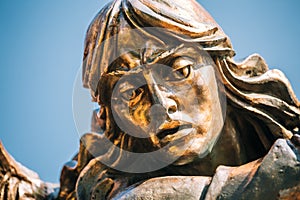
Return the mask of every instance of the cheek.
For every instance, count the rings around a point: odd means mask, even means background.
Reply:
[[[198,126],[197,128],[202,130],[197,130],[197,132],[203,132],[201,133],[207,132],[208,129],[210,125],[212,118],[212,98],[210,89],[211,89],[209,85],[207,84],[205,80],[203,80],[201,76],[197,74],[194,75],[192,84],[191,89],[186,92],[185,96],[185,100],[183,101],[182,102],[185,107],[183,111],[184,112],[191,117],[193,123],[197,125]]]
[[[129,104],[129,111],[131,119],[137,124],[144,126],[147,126],[149,123],[149,114],[151,106],[151,103],[148,98],[144,96],[137,101],[134,102],[134,104],[130,103]]]
[[[202,111],[209,109],[211,100],[211,94],[209,85],[203,79],[200,75],[196,74],[189,80],[187,85],[190,85],[190,87],[182,92],[181,96],[183,97],[183,105],[190,105],[186,108],[190,107],[189,111],[193,112],[197,112]]]
[[[195,71],[193,79],[194,79],[193,90],[194,92],[195,90],[195,96],[197,96],[197,100],[198,100],[201,110],[209,109],[210,106],[212,101],[212,94],[211,92],[212,88],[210,84],[211,84],[209,80],[210,80],[210,77],[211,73],[205,73],[199,69],[200,70]]]

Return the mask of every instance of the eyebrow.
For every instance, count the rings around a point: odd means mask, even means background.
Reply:
[[[158,62],[158,61],[163,59],[173,54],[180,49],[184,47],[184,44],[181,44],[171,49],[164,51],[163,51],[158,54],[153,54],[149,57],[150,63],[147,58],[147,60],[148,62],[143,64],[154,64]]]
[[[147,61],[146,63],[142,63],[142,65],[145,64],[151,65],[157,63],[158,61],[168,57],[169,56],[175,53],[179,50],[185,47],[185,44],[181,44],[177,46],[168,50],[160,51],[162,52],[157,53],[157,51],[152,54],[146,59]],[[118,73],[119,72],[124,73],[124,70],[116,69],[114,72]],[[130,53],[132,54],[132,52],[127,52]],[[123,61],[125,61],[124,58]],[[137,55],[136,53],[135,55]]]

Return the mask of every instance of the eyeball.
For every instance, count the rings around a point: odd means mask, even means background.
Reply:
[[[187,57],[178,57],[173,61],[172,68],[173,69],[172,72],[174,73],[170,74],[169,80],[172,81],[177,81],[185,79],[189,77],[193,69],[194,62],[189,58]]]
[[[188,78],[190,74],[191,70],[191,65],[188,65],[186,66],[176,70],[174,74],[174,77],[178,79]]]

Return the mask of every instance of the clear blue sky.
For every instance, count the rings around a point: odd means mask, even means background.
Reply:
[[[1,23],[0,40],[1,48],[0,71],[0,89],[1,93],[0,104],[0,138],[9,152],[20,162],[39,173],[40,177],[47,181],[58,182],[60,171],[64,163],[72,157],[78,149],[79,140],[73,120],[72,107],[72,89],[76,74],[81,64],[85,32],[88,25],[99,9],[108,1],[92,0],[87,1],[79,0],[45,0],[17,1],[1,0],[0,5],[0,19]],[[300,98],[300,88],[298,59],[300,42],[298,37],[300,33],[299,21],[300,17],[299,7],[299,1],[283,0],[276,1],[266,0],[262,1],[256,0],[228,0],[224,1],[216,0],[202,0],[202,4],[214,17],[231,39],[237,53],[236,58],[242,58],[256,52],[263,56],[271,68],[278,68],[285,72],[291,81],[296,93]]]

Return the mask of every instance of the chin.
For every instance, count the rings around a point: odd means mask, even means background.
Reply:
[[[172,156],[176,156],[179,158],[172,164],[175,165],[184,165],[188,164],[205,157],[210,153],[214,143],[211,142],[207,142],[206,138],[202,138],[204,137],[202,134],[201,136],[189,138],[184,138],[183,141],[185,142],[180,142],[173,146],[169,148],[172,155]],[[184,145],[179,145],[182,144]],[[173,150],[175,149],[176,151]]]
[[[173,165],[179,166],[189,164],[197,160],[199,160],[199,154],[197,154],[197,152],[192,151],[188,151],[186,152],[173,163]]]

